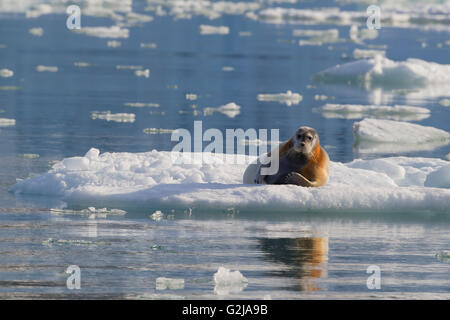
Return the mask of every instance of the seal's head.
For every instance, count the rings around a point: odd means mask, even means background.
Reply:
[[[316,147],[320,144],[318,135],[316,131],[312,128],[304,126],[301,126],[296,132],[293,138],[293,142],[292,146],[295,151],[307,155],[311,155],[315,151]]]

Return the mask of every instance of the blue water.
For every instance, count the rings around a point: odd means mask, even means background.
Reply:
[[[314,74],[325,69],[351,60],[353,49],[365,47],[348,41],[317,46],[299,46],[292,29],[338,29],[341,37],[348,38],[349,26],[331,25],[310,26],[289,24],[274,24],[251,20],[241,15],[226,15],[216,20],[196,16],[186,20],[176,20],[171,16],[155,16],[154,21],[130,28],[130,36],[117,48],[107,47],[108,40],[74,33],[65,28],[66,14],[50,14],[27,20],[22,13],[0,13],[0,16],[0,58],[0,67],[15,71],[12,78],[0,78],[0,87],[15,86],[15,90],[0,90],[0,117],[16,119],[16,126],[0,127],[0,297],[67,298],[217,298],[213,276],[220,265],[239,270],[249,281],[247,286],[227,296],[241,298],[355,298],[450,298],[449,261],[435,256],[449,250],[449,215],[430,212],[412,216],[407,213],[396,213],[300,214],[259,215],[254,212],[211,214],[194,211],[192,215],[182,210],[174,212],[171,219],[152,221],[148,216],[159,208],[149,208],[120,217],[93,220],[78,214],[59,215],[49,211],[54,199],[13,196],[7,190],[19,179],[46,172],[51,168],[50,162],[68,157],[83,155],[92,147],[108,152],[141,152],[153,150],[171,150],[175,143],[170,140],[170,134],[145,135],[144,128],[193,129],[193,120],[203,120],[203,129],[252,128],[280,128],[280,140],[288,139],[299,125],[307,125],[315,128],[333,161],[347,162],[357,158],[372,158],[390,156],[385,154],[359,154],[353,145],[352,120],[326,118],[311,110],[326,103],[372,104],[373,91],[357,87],[317,84],[311,79]],[[436,46],[449,39],[448,32],[421,28],[398,28],[386,26],[381,29],[377,38],[367,42],[373,45],[386,45],[386,56],[393,60],[416,58],[450,65],[450,45]],[[430,117],[416,123],[450,131],[450,109],[438,105],[439,99],[428,98],[405,101],[404,95],[385,89],[379,94],[391,97],[389,105],[404,104],[426,107],[432,111]],[[300,93],[304,101],[290,107],[274,102],[259,102],[255,97],[260,93],[279,93],[288,90]],[[219,113],[207,116],[193,114],[192,103],[200,109],[220,106],[230,102],[242,106],[240,114],[233,119]],[[90,119],[92,110],[137,114],[134,124]],[[81,290],[67,290],[65,269],[72,264],[79,265],[82,271]],[[157,277],[185,278],[184,289],[156,290],[155,283]],[[381,269],[381,290],[369,290],[366,285],[368,265],[378,265]],[[200,24],[227,25],[231,34],[203,36],[198,30]],[[450,151],[449,145],[438,149],[399,155],[443,158]],[[150,69],[150,78],[136,77],[132,70],[117,70],[116,65],[135,65]],[[83,16],[83,26],[110,26],[112,21],[106,18]],[[158,103],[160,108],[135,108],[123,106],[128,102]],[[318,3],[300,3],[297,7],[336,6],[331,0]],[[58,72],[36,72],[36,65],[58,66]],[[146,2],[134,0],[133,11],[145,14]],[[27,30],[41,26],[45,32],[41,38],[31,35]],[[316,93],[335,98],[324,101],[313,100]],[[189,93],[200,95],[197,101],[188,101],[184,96]],[[140,48],[141,42],[157,44],[157,48]],[[44,243],[50,238],[62,241],[50,246]],[[315,241],[327,246],[328,250],[314,248]],[[89,67],[76,67],[74,62],[89,62]],[[252,36],[238,36],[240,31],[252,32]],[[23,154],[38,154],[38,158],[28,159]],[[221,71],[224,66],[234,67],[233,71]],[[79,239],[88,242],[77,246]]]

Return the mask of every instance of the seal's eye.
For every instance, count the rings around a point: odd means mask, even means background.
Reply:
[[[310,136],[306,137],[309,139],[307,140],[312,140],[312,137]]]
[[[301,135],[299,133],[297,136],[297,139],[301,140],[299,139],[301,139]]]

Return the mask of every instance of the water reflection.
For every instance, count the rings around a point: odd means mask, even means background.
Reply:
[[[288,267],[278,272],[275,272],[274,276],[288,277],[295,279],[294,289],[300,291],[317,291],[321,289],[318,285],[317,280],[323,278],[327,278],[328,244],[328,237],[304,237],[300,238],[275,238],[277,239],[264,238],[258,239],[261,251],[265,253],[265,259],[277,263],[281,263]]]

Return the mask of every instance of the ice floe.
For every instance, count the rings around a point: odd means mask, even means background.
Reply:
[[[447,188],[450,189],[450,164],[447,165],[442,167],[428,174],[426,179],[424,183],[425,186],[428,187]]]
[[[58,71],[58,67],[56,66],[49,66],[39,65],[37,66],[36,67],[36,71],[41,72],[56,72]]]
[[[200,25],[199,30],[200,30],[200,34],[205,35],[217,34],[222,35],[227,35],[229,32],[229,27],[225,26],[216,26],[204,25]]]
[[[227,295],[231,293],[237,293],[242,291],[248,285],[248,280],[244,277],[240,271],[236,270],[237,271],[232,271],[224,267],[219,267],[217,272],[214,274],[214,278],[215,284],[214,292],[219,295]]]
[[[410,58],[405,61],[394,61],[379,55],[369,59],[363,59],[335,66],[320,72],[314,76],[314,80],[318,82],[329,83],[342,83],[347,84],[362,85],[366,87],[414,88],[422,87],[431,84],[441,85],[450,83],[450,65],[443,65],[418,59],[414,59]]]
[[[42,35],[43,37],[44,32],[43,28],[39,27],[35,28],[33,28],[29,29],[29,33],[35,36],[41,37]]]
[[[171,290],[175,290],[184,289],[184,285],[185,283],[184,279],[168,278],[162,277],[158,277],[156,280],[156,290],[164,290],[168,289]]]
[[[14,126],[16,124],[16,120],[15,119],[1,118],[0,119],[0,127]]]
[[[157,45],[154,43],[140,43],[140,47],[143,48],[149,48],[153,49],[157,48]]]
[[[169,129],[155,128],[147,128],[143,129],[143,132],[147,134],[157,134],[172,133],[176,130],[172,129]]]
[[[135,120],[135,114],[131,113],[114,113],[114,114],[109,111],[92,111],[91,114],[91,118],[95,120],[95,119],[99,119],[109,121],[120,122],[124,122],[133,123]]]
[[[7,69],[0,69],[0,77],[9,78],[7,77],[12,77],[14,74],[15,73],[11,70]]]
[[[306,37],[308,40],[299,40],[299,46],[306,45],[321,45],[325,43],[333,43],[338,42],[343,40],[339,38],[339,32],[337,29],[319,30],[308,30],[303,29],[299,30],[293,30],[292,35],[295,37]]]
[[[222,113],[223,114],[230,118],[233,118],[240,114],[240,106],[232,102],[225,105],[215,108],[210,107],[206,108],[203,109],[203,113],[205,116],[210,115],[211,115],[216,112]]]
[[[84,34],[90,36],[92,36],[102,38],[128,38],[129,36],[129,29],[125,28],[122,28],[118,26],[112,26],[110,27],[84,27],[80,29],[74,29],[73,32]]]
[[[131,107],[135,107],[139,108],[146,107],[151,107],[156,108],[160,107],[160,105],[156,103],[152,103],[134,102],[128,102],[124,103],[124,106]]]
[[[335,104],[328,104],[313,110],[320,112],[325,118],[357,119],[366,117],[384,119],[410,121],[417,121],[425,119],[429,117],[430,113],[428,109],[419,107],[395,105],[396,106],[368,105]]]
[[[224,154],[199,153],[206,160],[203,164],[197,163],[185,164],[172,162],[172,152],[162,151],[154,151],[142,153],[101,153],[96,149],[92,149],[83,157],[68,158],[54,165],[49,172],[19,181],[9,191],[19,194],[34,194],[58,197],[69,203],[88,202],[93,204],[97,201],[114,207],[155,205],[168,206],[219,208],[257,208],[261,210],[290,210],[297,211],[320,210],[346,210],[350,209],[423,211],[428,210],[447,211],[450,200],[450,189],[426,187],[424,183],[430,173],[449,165],[449,161],[440,159],[409,157],[394,157],[371,160],[355,160],[349,163],[331,162],[329,183],[325,187],[315,188],[304,188],[292,185],[242,185],[242,177],[248,162],[245,155],[233,155],[234,162],[224,162]],[[183,154],[188,158],[193,154]]]
[[[121,42],[120,41],[112,40],[113,41],[108,41],[107,44],[108,47],[110,47],[114,48],[119,47],[121,46]]]
[[[379,55],[384,57],[385,55],[385,50],[374,50],[358,49],[354,49],[353,53],[353,57],[356,59],[367,58],[372,58]]]
[[[146,70],[135,70],[135,75],[139,77],[143,77],[148,78],[150,75],[150,70],[148,69],[144,69]]]
[[[443,99],[439,101],[439,104],[446,107],[450,107],[450,99]]]
[[[303,99],[301,95],[297,93],[293,93],[293,92],[289,90],[285,93],[273,94],[258,94],[257,96],[257,100],[260,101],[264,101],[277,102],[291,106],[291,105],[300,103]]]
[[[364,153],[398,153],[414,151],[421,151],[432,150],[438,147],[444,146],[450,143],[450,133],[440,129],[406,122],[388,120],[370,119],[367,118],[359,122],[355,122],[353,126],[353,130],[355,137],[355,141],[359,152]]]

